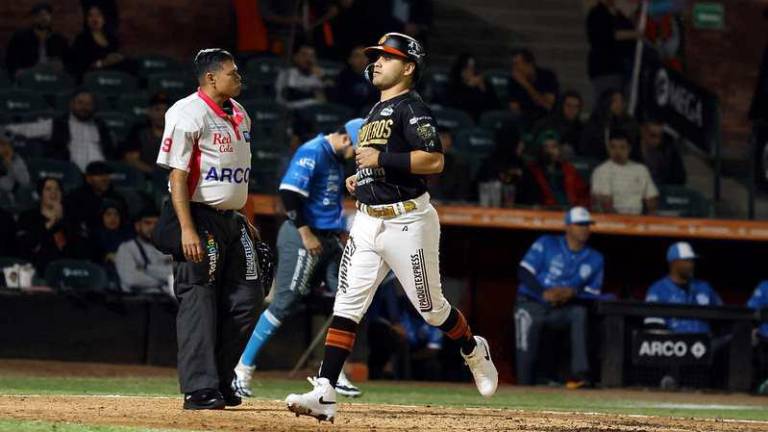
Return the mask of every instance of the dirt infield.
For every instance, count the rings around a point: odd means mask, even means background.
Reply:
[[[704,431],[768,431],[768,422],[728,421],[604,414],[545,412],[528,410],[385,405],[340,401],[336,424],[319,423],[308,417],[297,418],[286,410],[284,403],[278,401],[250,400],[239,407],[222,411],[190,412],[181,410],[181,397],[109,396],[47,396],[3,395],[0,399],[0,418],[117,426],[214,431],[369,431],[544,431],[549,432],[572,431],[586,432],[609,431],[621,432]],[[8,375],[113,377],[168,377],[174,374],[173,369],[124,366],[1,360],[0,367],[2,373]],[[664,401],[671,404],[702,403],[755,404],[755,399],[745,395],[663,394]],[[658,400],[660,395],[646,392],[609,390],[583,392],[583,398],[626,398],[632,400]],[[513,390],[520,393],[553,392],[551,389],[522,389]],[[446,392],[452,387],[446,384]]]
[[[342,403],[336,423],[320,425],[312,419],[305,417],[297,418],[287,412],[282,402],[262,401],[248,402],[237,408],[213,412],[185,412],[179,409],[180,398],[44,396],[4,396],[0,401],[0,417],[24,420],[40,420],[102,425],[112,425],[220,431],[413,431],[545,431],[549,432],[572,431],[586,432],[609,431],[623,432],[658,431],[747,431],[768,430],[768,426],[762,423],[653,418],[649,417],[538,412],[491,409],[463,409],[393,406]]]

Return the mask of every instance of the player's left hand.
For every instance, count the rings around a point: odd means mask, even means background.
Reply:
[[[362,169],[371,168],[375,168],[379,167],[378,161],[380,152],[372,147],[365,147],[356,149],[356,161],[358,168]]]

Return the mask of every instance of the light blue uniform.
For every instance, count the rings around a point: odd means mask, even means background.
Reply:
[[[666,276],[653,284],[647,292],[645,301],[649,303],[680,304],[710,306],[718,306],[723,304],[721,298],[707,282],[695,279],[690,282],[686,290],[673,282],[670,277]],[[702,320],[669,318],[647,318],[645,323],[654,322],[662,323],[671,331],[675,333],[710,333],[710,325]]]
[[[755,289],[747,303],[747,307],[757,310],[768,307],[768,280],[766,281],[762,281]],[[759,335],[767,339],[768,339],[768,322],[763,322],[758,329]]]

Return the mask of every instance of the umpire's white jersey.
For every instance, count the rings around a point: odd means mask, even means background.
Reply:
[[[348,240],[343,254],[339,272],[339,282],[334,307],[334,314],[358,322],[366,312],[378,287],[388,272],[392,270],[402,286],[411,303],[420,313],[427,323],[434,326],[442,325],[450,314],[451,306],[442,294],[439,261],[440,224],[437,212],[431,204],[428,192],[415,199],[416,210],[388,219],[373,217],[361,211],[356,212]]]
[[[175,168],[188,172],[188,182],[190,201],[201,203],[223,210],[239,210],[246,204],[248,192],[248,183],[251,166],[250,136],[251,120],[241,105],[230,98],[234,111],[231,116],[199,89],[197,92],[176,102],[166,113],[163,139],[156,163],[165,168]]]

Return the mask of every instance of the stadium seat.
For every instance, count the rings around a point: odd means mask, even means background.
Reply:
[[[96,292],[108,290],[108,279],[106,271],[100,266],[92,262],[84,260],[63,259],[50,262],[45,270],[45,278],[51,287],[59,291],[68,292]]]
[[[73,91],[63,91],[55,93],[51,96],[53,109],[62,112],[68,112],[70,109],[70,103],[73,96]],[[95,111],[104,111],[112,109],[113,105],[106,96],[100,93],[91,93],[95,102]]]
[[[327,60],[320,60],[318,63],[318,67],[322,70],[324,77],[331,79],[335,81],[336,78],[339,74],[345,67],[344,63],[335,61]]]
[[[24,70],[17,79],[17,84],[19,88],[30,90],[41,94],[50,95],[66,90],[71,90],[74,86],[74,81],[72,77],[65,73],[48,68],[41,67]]]
[[[107,161],[106,164],[113,170],[113,174],[111,176],[112,183],[115,187],[122,188],[131,188],[141,190],[149,189],[143,173],[132,166],[122,162],[116,161]]]
[[[353,116],[353,112],[347,107],[331,103],[323,103],[304,108],[297,111],[297,115],[304,125],[308,126],[310,133],[329,133],[334,131]]]
[[[96,118],[102,120],[113,135],[115,143],[123,143],[128,136],[134,123],[134,118],[131,116],[125,113],[114,111],[104,111],[96,113]]]
[[[29,122],[34,122],[42,120],[48,120],[53,119],[61,114],[61,113],[51,109],[42,109],[44,110],[31,111],[17,114],[16,117],[17,121],[24,123]]]
[[[275,94],[275,84],[277,76],[284,64],[283,60],[279,58],[263,57],[251,58],[246,64],[245,71],[243,75],[243,83],[248,89],[247,93],[251,95],[255,94],[261,97],[273,97]]]
[[[712,208],[711,204],[702,194],[697,191],[684,186],[670,185],[659,185],[660,196],[658,213],[661,215],[687,217],[700,217],[705,218],[712,216]]]
[[[439,104],[446,103],[448,98],[450,74],[449,68],[436,66],[427,69],[425,77],[423,78],[424,84],[424,96],[430,103]]]
[[[9,89],[11,90],[0,91],[0,110],[10,115],[16,115],[26,113],[32,111],[38,111],[50,108],[41,95],[33,91],[20,89]]]
[[[0,91],[3,90],[9,89],[13,87],[13,83],[8,77],[6,71],[2,70],[0,70]]]
[[[498,131],[507,125],[519,123],[519,117],[510,111],[506,110],[490,110],[482,113],[479,120],[479,126],[494,131]]]
[[[130,115],[136,119],[142,118],[146,115],[149,102],[149,97],[146,93],[140,92],[138,93],[132,93],[120,95],[117,100],[116,109],[121,112]]]
[[[582,179],[588,183],[591,182],[591,178],[593,170],[602,162],[597,159],[586,157],[582,157],[574,156],[570,162],[579,173],[582,177]]]
[[[128,220],[126,222],[131,223],[146,207],[155,205],[152,195],[147,193],[144,188],[143,183],[140,188],[128,187],[122,187],[115,183],[115,191],[124,198],[128,206],[127,211]]]
[[[31,158],[26,161],[33,185],[39,179],[45,177],[52,177],[60,180],[65,192],[69,192],[81,186],[83,182],[83,177],[78,167],[73,162],[52,159],[36,158]]]
[[[151,74],[148,78],[147,87],[150,94],[161,91],[168,93],[172,100],[177,100],[186,96],[194,92],[197,87],[191,75],[185,73],[173,72],[162,72]]]
[[[506,103],[509,99],[509,88],[512,77],[509,71],[505,69],[492,69],[485,72],[484,77],[486,82],[494,91],[499,101]]]
[[[124,72],[116,71],[94,71],[86,74],[84,78],[84,86],[91,91],[113,97],[132,92],[137,88],[136,78]]]
[[[456,134],[454,141],[454,149],[456,154],[465,160],[468,164],[473,178],[477,173],[477,171],[482,163],[493,151],[496,145],[495,137],[493,132],[483,128],[476,127],[459,130]]]
[[[181,69],[180,63],[176,60],[170,57],[161,55],[144,55],[136,58],[136,61],[139,75],[146,78],[155,73],[162,72],[176,71]]]
[[[454,132],[458,130],[473,127],[474,123],[471,117],[466,112],[452,108],[437,106],[431,106],[435,118],[440,128]]]
[[[284,109],[272,99],[255,99],[242,101],[242,104],[251,118],[252,124],[252,134],[256,137],[275,137],[276,131],[280,129],[281,121],[286,113],[283,113]]]

